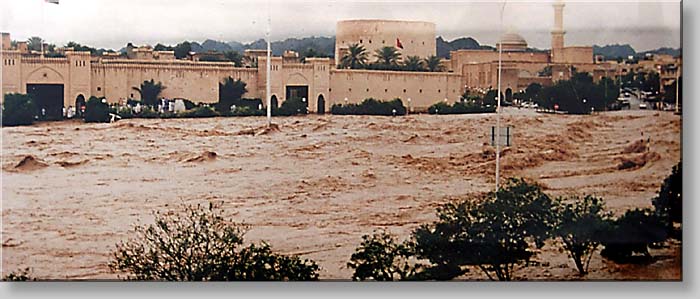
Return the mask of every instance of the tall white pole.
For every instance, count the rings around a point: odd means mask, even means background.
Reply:
[[[500,148],[501,136],[500,123],[501,101],[501,85],[502,63],[502,40],[499,40],[499,52],[498,71],[497,104],[497,114],[496,137],[496,160],[495,181],[495,185],[496,197],[499,190],[500,172]],[[503,14],[505,7],[506,3],[504,2],[501,9],[500,16],[500,20],[499,39],[502,38],[503,32]]]
[[[41,28],[40,47],[41,51],[40,56],[42,59],[44,56],[44,26],[45,28],[44,23],[44,11],[45,1],[43,0],[41,2]]]
[[[267,110],[267,114],[268,126],[271,126],[272,122],[271,115],[271,59],[271,44],[270,39],[271,27],[270,4],[268,0],[268,18],[266,35],[267,45],[266,73],[266,94]]]

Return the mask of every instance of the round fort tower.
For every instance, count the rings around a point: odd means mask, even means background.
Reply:
[[[432,55],[436,55],[436,23],[419,21],[377,20],[345,20],[337,22],[335,50],[335,59],[336,65],[339,64],[342,57],[346,52],[350,44],[357,44],[363,46],[367,50],[368,58],[370,62],[375,60],[374,54],[376,50],[386,46],[390,46],[397,47],[403,58],[407,56],[417,56],[424,58]],[[398,47],[399,42],[403,48]]]

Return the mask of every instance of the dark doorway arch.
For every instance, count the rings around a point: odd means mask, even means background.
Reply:
[[[62,114],[64,99],[63,101],[64,93],[64,84],[27,84],[26,87],[27,92],[32,98],[36,107],[36,115],[42,120],[58,120],[62,119]]]
[[[323,96],[324,95],[319,95],[317,101],[317,113],[320,114],[325,114],[325,100]]]
[[[507,88],[506,90],[505,97],[506,101],[511,102],[512,102],[513,97],[513,93],[511,88]]]
[[[84,107],[86,106],[86,102],[85,97],[81,94],[77,96],[75,103],[75,112],[76,117],[83,117]]]
[[[276,96],[277,95],[272,95],[270,102],[271,103],[271,107],[274,109],[278,108],[278,100]]]

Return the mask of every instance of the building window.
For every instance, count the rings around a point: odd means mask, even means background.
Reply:
[[[366,92],[369,92],[369,88],[368,89],[367,87]]]
[[[406,89],[403,89],[403,92],[406,93]]]
[[[388,89],[385,89],[385,93],[389,92],[388,91]]]
[[[422,89],[419,89],[419,93],[422,93]]]
[[[438,89],[438,93],[441,93],[441,91],[442,90]]]
[[[101,87],[97,87],[97,91],[101,91]]]
[[[385,44],[385,40],[382,40],[382,44]]]
[[[353,90],[350,88],[347,90],[350,92]]]
[[[371,44],[372,43],[371,39],[367,41],[369,42],[367,43]]]
[[[363,42],[363,40],[361,38],[360,41],[361,45]]]
[[[130,95],[131,98],[134,98],[134,94],[132,92]]]

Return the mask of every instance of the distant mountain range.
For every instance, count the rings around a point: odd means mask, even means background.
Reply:
[[[607,59],[628,58],[629,56],[638,57],[640,58],[646,56],[646,54],[665,54],[674,56],[678,57],[681,53],[681,49],[677,49],[665,47],[653,50],[641,52],[637,52],[628,44],[620,45],[619,43],[614,45],[599,46],[595,45],[593,47],[594,55],[603,55]]]
[[[271,43],[272,55],[282,55],[285,50],[293,50],[303,55],[312,48],[316,55],[320,55],[332,57],[334,55],[335,41],[334,37],[313,37],[299,38],[291,38],[280,41],[275,41]],[[216,52],[235,51],[242,53],[247,49],[266,49],[267,46],[265,40],[261,39],[250,43],[245,44],[236,41],[226,42],[218,41],[207,39],[203,43],[191,42],[191,47],[193,52],[205,52],[212,51]]]
[[[302,38],[291,38],[280,41],[275,41],[271,43],[272,55],[280,55],[286,50],[293,50],[303,55],[307,51],[312,50],[318,55],[333,57],[335,49],[335,37],[312,37]],[[211,51],[218,52],[233,51],[242,52],[248,49],[266,49],[266,42],[262,39],[249,43],[245,44],[236,41],[226,42],[208,39],[201,43],[195,42],[191,42],[191,47],[193,52],[207,52]],[[450,51],[462,49],[494,49],[493,47],[481,45],[474,39],[470,37],[459,38],[451,41],[447,41],[440,37],[436,37],[437,56],[448,59]]]
[[[275,41],[271,43],[272,54],[277,56],[281,55],[286,50],[294,50],[302,55],[311,50],[318,56],[323,56],[334,57],[335,37],[316,37],[315,36],[302,38],[289,38],[282,41]],[[647,54],[666,54],[677,56],[681,53],[680,49],[669,48],[665,47],[653,50],[641,52],[637,52],[628,44],[615,44],[602,46],[594,45],[593,48],[594,55],[602,55],[609,59],[626,58],[630,56],[642,57]],[[262,39],[246,44],[235,41],[225,42],[208,39],[201,43],[195,42],[191,42],[192,51],[197,52],[207,52],[212,51],[216,52],[235,51],[242,53],[245,49],[266,49],[266,42]],[[465,49],[495,49],[494,47],[486,45],[480,45],[478,41],[470,37],[461,37],[448,42],[440,36],[436,38],[437,57],[448,58],[450,51]],[[538,52],[547,50],[535,49],[528,49],[528,51]],[[125,51],[124,47],[120,51]]]

